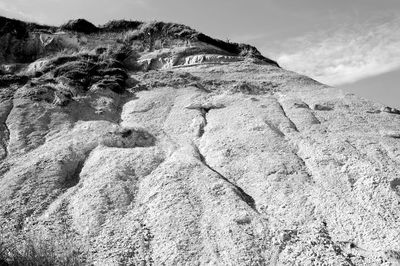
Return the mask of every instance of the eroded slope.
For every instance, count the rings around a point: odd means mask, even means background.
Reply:
[[[2,85],[0,105],[1,134],[0,224],[5,239],[37,231],[43,236],[65,236],[81,248],[86,261],[98,265],[398,265],[400,254],[400,207],[399,155],[400,117],[397,111],[320,84],[306,77],[281,69],[277,65],[256,57],[231,53],[215,44],[198,40],[189,42],[173,37],[168,44],[147,43],[142,50],[135,50],[140,42],[135,38],[112,49],[88,49],[63,56],[50,56],[22,67],[12,80]],[[96,43],[100,37],[87,36],[87,43]]]

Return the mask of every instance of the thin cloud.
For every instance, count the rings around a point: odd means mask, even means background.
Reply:
[[[13,18],[36,22],[41,22],[42,18],[42,17],[33,16],[33,15],[27,13],[20,10],[16,7],[10,4],[4,3],[5,2],[0,2],[0,15]]]
[[[281,53],[277,59],[280,65],[291,70],[310,76],[324,83],[331,85],[338,85],[355,82],[362,79],[391,71],[400,68],[400,18],[391,18],[390,20],[367,23],[363,25],[342,26],[338,29],[333,30],[322,33],[312,34],[299,38],[290,40],[287,45],[288,52]]]

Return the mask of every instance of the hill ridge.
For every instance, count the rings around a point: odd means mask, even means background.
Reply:
[[[170,23],[111,22],[104,27],[114,30],[101,32],[97,26],[81,21],[67,23],[64,30],[0,18],[0,265],[356,265],[375,265],[394,266],[400,264],[400,140],[400,111],[320,83],[310,78],[284,69],[261,55],[254,47],[215,40],[186,26]]]
[[[96,33],[100,34],[110,32],[125,32],[131,30],[139,30],[140,34],[136,38],[144,38],[148,36],[155,38],[162,36],[163,38],[170,37],[195,41],[200,41],[215,46],[235,55],[247,56],[261,60],[270,64],[278,65],[276,62],[263,56],[255,47],[247,44],[228,42],[213,38],[182,24],[159,22],[145,22],[130,20],[111,20],[103,25],[97,26],[84,19],[79,19],[71,20],[64,24],[58,27],[52,26],[41,25],[34,23],[28,23],[21,21],[0,16],[0,34],[5,35],[6,33],[15,35],[18,37],[27,36],[28,32],[36,30],[50,32],[54,33],[61,30],[65,30],[73,32],[79,32],[87,34]]]

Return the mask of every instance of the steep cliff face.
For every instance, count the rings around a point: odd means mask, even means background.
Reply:
[[[254,47],[215,40],[182,25],[117,21],[98,28],[78,21],[65,24],[63,33],[52,27],[45,33],[25,27],[26,34],[17,38],[13,30],[0,36],[14,41],[3,54],[0,99],[0,225],[4,245],[25,236],[34,234],[45,240],[56,239],[62,254],[73,243],[87,264],[104,265],[399,265],[400,261],[400,141],[400,112],[321,84],[309,78],[282,69],[273,61],[263,57]],[[37,53],[30,59],[11,49],[20,40],[24,44],[39,38]]]

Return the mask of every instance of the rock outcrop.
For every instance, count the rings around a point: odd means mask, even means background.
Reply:
[[[273,61],[262,56],[255,47],[216,40],[182,25],[168,23],[114,22],[96,28],[96,33],[85,34],[73,27],[62,33],[55,27],[46,27],[46,37],[57,39],[55,47],[36,40],[44,30],[24,23],[1,18],[10,26],[1,29],[0,39],[11,40],[1,50],[2,74],[0,80],[0,224],[3,247],[7,248],[19,239],[32,235],[45,241],[57,239],[56,257],[69,252],[86,264],[92,265],[400,265],[400,117],[397,110],[377,104],[281,68]],[[61,33],[77,41],[73,45],[56,35]],[[34,52],[24,51],[21,47],[33,48]],[[78,27],[88,24],[69,23]],[[18,30],[10,29],[14,22]]]

